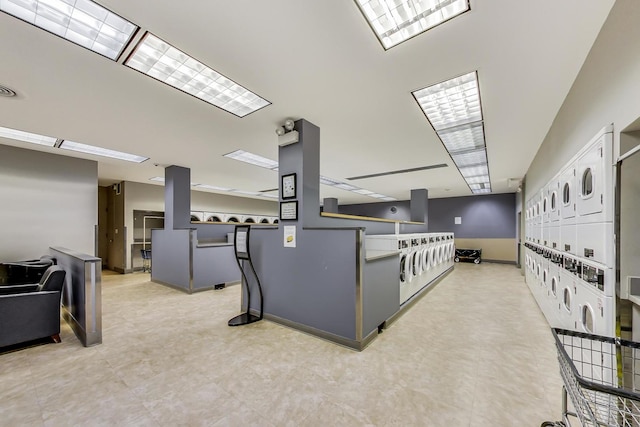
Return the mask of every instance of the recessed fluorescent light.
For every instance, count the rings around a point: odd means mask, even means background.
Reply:
[[[467,177],[465,178],[468,184],[473,184],[486,183],[490,182],[489,176],[487,175],[478,175],[480,176]]]
[[[413,92],[415,98],[436,131],[464,124],[480,121],[482,117],[476,72],[472,72]]]
[[[64,140],[60,146],[60,148],[78,152],[113,158],[133,162],[140,163],[148,160],[148,157],[140,156],[99,147],[84,144],[66,140]]]
[[[490,188],[487,188],[483,189],[473,190],[471,191],[475,194],[478,194],[491,193],[491,189]]]
[[[488,176],[488,166],[486,165],[477,165],[479,166],[475,166],[460,168],[459,169],[464,178],[482,176]]]
[[[340,181],[329,178],[324,176],[320,176],[320,184],[331,186],[333,186],[341,183]]]
[[[484,149],[479,149],[477,150],[469,151],[458,153],[452,153],[452,157],[456,165],[460,168],[464,167],[477,165],[482,164],[486,164],[486,153]]]
[[[485,140],[484,136],[483,125],[480,121],[476,123],[465,125],[445,130],[439,131],[438,134],[444,145],[447,150],[452,153],[459,151],[468,150],[476,148],[481,148],[485,146]]]
[[[428,1],[414,0],[410,1],[402,0],[356,0],[359,7],[386,50],[412,37],[428,30],[447,20],[470,10],[469,0],[432,0]]]
[[[160,182],[164,183],[165,182],[165,178],[163,177],[158,176],[154,177],[148,179],[151,181]]]
[[[218,191],[234,191],[230,188],[222,187],[205,184],[199,184],[195,187],[200,188],[208,189]]]
[[[456,166],[474,194],[480,190],[490,192],[490,185],[483,120],[477,73],[473,72],[412,92],[415,99],[450,155]]]
[[[369,195],[374,194],[374,192],[369,190],[363,189],[359,189],[357,190],[353,190],[353,192],[358,194],[365,195]]]
[[[398,199],[391,197],[383,197],[385,198],[380,198],[381,200],[386,201],[395,201]]]
[[[209,67],[150,33],[146,33],[129,58],[125,61],[125,65],[130,67],[235,115],[241,118],[270,104],[264,99]]]
[[[352,185],[344,183],[338,183],[340,184],[335,184],[334,187],[348,191],[353,191],[358,190],[358,187],[356,187]]]
[[[279,196],[274,194],[270,194],[260,193],[259,195],[262,197],[278,199],[279,197]]]
[[[262,195],[262,194],[258,192],[252,191],[241,190],[233,189],[234,190],[230,190],[230,192],[235,193],[247,195],[254,195],[252,196]]]
[[[136,29],[135,25],[98,4],[88,0],[1,0],[0,5],[1,10],[13,16],[111,59],[116,60]]]
[[[13,129],[2,127],[0,127],[0,137],[2,137],[31,143],[53,147],[55,144],[57,139],[52,137],[31,133]]]
[[[269,169],[274,170],[278,169],[278,162],[252,153],[241,150],[236,150],[236,151],[223,155],[229,158],[247,163]]]

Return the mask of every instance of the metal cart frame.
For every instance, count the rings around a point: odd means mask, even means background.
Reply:
[[[544,422],[541,426],[571,426],[569,417],[578,418],[582,426],[600,427],[605,426],[636,427],[640,425],[640,343],[596,335],[553,328],[552,332],[556,343],[561,376],[564,382],[562,398],[563,420],[556,422]],[[567,407],[567,394],[571,399],[575,412],[570,412]]]

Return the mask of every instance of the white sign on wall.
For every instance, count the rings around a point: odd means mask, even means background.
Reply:
[[[290,247],[295,248],[296,246],[296,226],[285,226],[283,227],[284,231],[284,247]]]
[[[462,221],[462,218],[460,217],[454,217],[454,224],[457,225],[461,225]]]

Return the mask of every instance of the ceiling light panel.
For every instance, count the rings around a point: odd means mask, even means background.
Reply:
[[[31,133],[13,129],[9,128],[0,127],[0,137],[2,137],[31,143],[53,147],[55,144],[57,139],[52,137]],[[0,0],[1,2],[5,0]]]
[[[485,145],[485,141],[483,127],[482,123],[478,122],[473,124],[465,125],[451,129],[445,130],[438,132],[438,135],[442,141],[446,149],[451,153],[459,151],[467,150],[484,147]]]
[[[471,190],[474,194],[479,191],[490,192],[490,185],[483,120],[477,73],[475,71],[416,91],[412,94],[435,131]]]
[[[468,151],[460,153],[452,153],[452,157],[456,165],[460,168],[470,166],[481,165],[487,163],[486,158],[486,153],[484,149],[477,149],[479,150]]]
[[[205,184],[199,184],[195,187],[206,189],[218,191],[232,191],[232,189],[230,188],[216,186]]]
[[[236,150],[236,151],[223,155],[229,158],[247,163],[261,167],[273,170],[277,170],[278,166],[278,162],[243,150]]]
[[[385,49],[388,49],[412,37],[428,30],[447,20],[466,12],[470,9],[469,0],[355,0],[359,7]]]
[[[483,176],[488,176],[488,167],[485,163],[485,165],[480,165],[468,167],[460,168],[459,169],[464,178]]]
[[[117,59],[137,28],[134,24],[124,19],[98,4],[88,0],[0,0],[0,10],[40,28],[43,29],[113,60]]]
[[[148,157],[145,157],[127,153],[117,151],[94,146],[84,144],[65,140],[60,146],[60,148],[99,156],[113,158],[138,163],[148,160]]]
[[[415,98],[436,131],[464,124],[481,121],[482,117],[476,72],[472,72],[413,92]]]
[[[182,91],[192,95],[239,117],[243,117],[270,104],[269,102],[176,48],[150,33],[147,33],[137,46],[131,56],[125,61],[126,65]]]

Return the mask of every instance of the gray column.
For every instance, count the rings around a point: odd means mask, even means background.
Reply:
[[[190,169],[173,165],[165,168],[165,229],[179,229],[190,228]]]
[[[428,189],[412,189],[411,192],[410,209],[411,215],[410,220],[416,222],[423,222],[428,225]]]
[[[324,198],[323,201],[323,212],[328,213],[339,213],[338,206],[338,199],[336,198]]]

